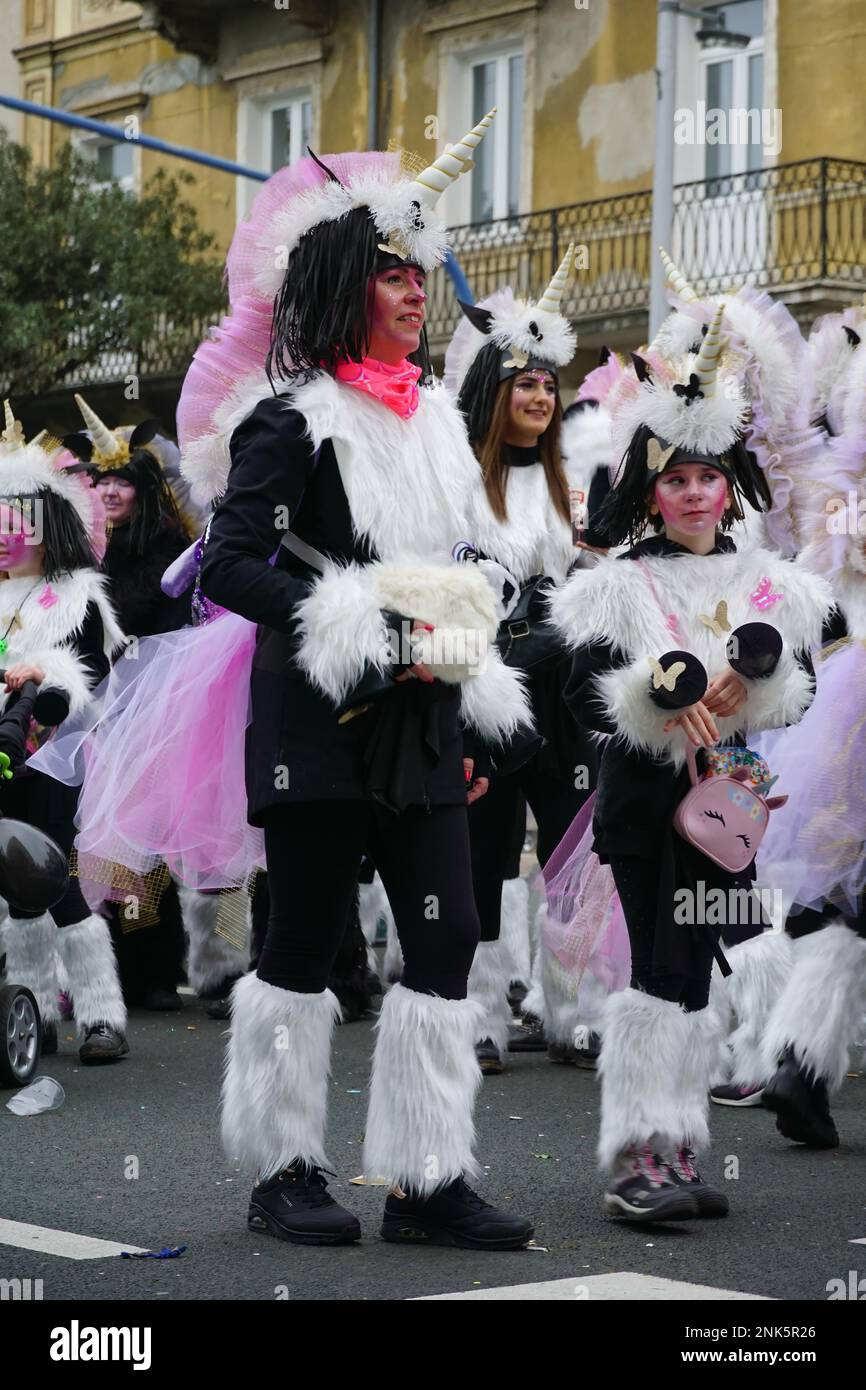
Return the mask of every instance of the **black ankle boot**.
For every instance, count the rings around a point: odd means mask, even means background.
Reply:
[[[685,1188],[693,1197],[696,1203],[698,1216],[702,1218],[725,1217],[729,1211],[729,1202],[726,1195],[706,1183],[697,1169],[694,1150],[682,1144],[667,1162],[666,1166],[677,1184]]]
[[[826,1086],[823,1081],[811,1078],[798,1062],[792,1048],[788,1048],[783,1055],[776,1074],[763,1089],[763,1105],[776,1114],[776,1127],[784,1137],[814,1148],[830,1149],[839,1146],[839,1136],[830,1112]]]
[[[496,1209],[473,1192],[462,1177],[429,1196],[398,1195],[392,1192],[387,1198],[381,1234],[384,1240],[397,1243],[422,1243],[472,1249],[506,1250],[522,1248],[533,1234],[533,1227],[529,1221]]]
[[[280,1239],[299,1244],[314,1245],[331,1245],[349,1243],[361,1238],[361,1230],[357,1218],[339,1205],[327,1194],[327,1183],[322,1169],[299,1164],[254,1187],[251,1197],[248,1215],[248,1228],[255,1232],[266,1232]]]
[[[56,1022],[44,1022],[42,1034],[41,1053],[42,1056],[52,1056],[57,1054],[58,1050],[58,1035]]]

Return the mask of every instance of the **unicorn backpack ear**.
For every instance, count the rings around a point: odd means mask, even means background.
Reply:
[[[783,794],[770,797],[765,799],[765,804],[768,810],[772,811],[780,808],[786,804],[789,798],[787,794]]]
[[[493,317],[492,311],[477,305],[471,305],[458,299],[458,303],[462,311],[476,329],[486,336],[488,336]]]

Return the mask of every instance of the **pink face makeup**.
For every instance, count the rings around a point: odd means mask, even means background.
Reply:
[[[547,429],[554,411],[558,389],[556,381],[551,373],[543,370],[531,370],[517,374],[514,380],[510,400],[510,418],[513,425],[529,434],[540,435]]]
[[[11,570],[30,558],[33,552],[34,540],[33,527],[25,520],[20,511],[5,504],[0,504],[0,569]]]
[[[684,463],[665,470],[658,481],[655,490],[655,500],[665,525],[681,533],[698,534],[717,527],[726,509],[728,494],[728,480],[721,471],[705,464]]]
[[[403,358],[417,350],[426,312],[425,273],[419,267],[409,265],[392,267],[376,276],[372,310],[371,356],[386,360]],[[383,349],[389,350],[388,359],[383,356]]]

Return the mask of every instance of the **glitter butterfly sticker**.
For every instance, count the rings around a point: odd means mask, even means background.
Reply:
[[[661,471],[675,451],[676,446],[672,445],[663,450],[657,438],[651,437],[647,445],[647,466],[652,472]]]
[[[679,661],[672,664],[667,671],[664,671],[659,661],[649,656],[648,660],[652,673],[652,680],[653,688],[657,690],[663,687],[669,692],[674,692],[679,676],[686,670],[686,663]]]
[[[765,610],[783,599],[783,593],[773,593],[771,578],[764,576],[759,582],[756,588],[750,595],[750,602],[761,611]]]
[[[731,631],[731,625],[728,620],[727,605],[725,600],[720,600],[717,605],[713,616],[703,613],[698,614],[699,621],[712,630],[716,637],[721,637],[723,633]]]

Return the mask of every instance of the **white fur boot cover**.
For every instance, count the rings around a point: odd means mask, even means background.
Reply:
[[[693,1046],[693,1016],[687,1015],[681,1006],[630,988],[609,996],[603,1022],[603,1040],[598,1066],[602,1090],[598,1156],[602,1169],[614,1172],[617,1156],[625,1149],[645,1145],[654,1135],[664,1150],[674,1148],[686,1138],[697,1147],[706,1142],[706,1095],[702,1130],[694,1101],[684,1089],[688,1050]]]
[[[383,984],[386,988],[401,979],[404,966],[402,951],[393,916],[390,912],[387,919],[387,931],[383,970],[384,977]]]
[[[386,926],[386,942],[390,944],[391,937],[396,935],[389,901],[379,875],[375,874],[371,884],[359,883],[359,912],[362,931],[367,943],[368,967],[381,977],[386,974],[385,965],[388,952],[388,944],[382,960],[377,954],[374,948],[379,920],[384,919]],[[397,978],[402,974],[402,955],[401,953]],[[392,950],[392,964],[396,964]],[[388,979],[383,979],[381,983],[386,984]]]
[[[783,931],[766,931],[725,951],[733,973],[726,981],[727,994],[734,1017],[728,1040],[731,1062],[729,1083],[739,1086],[763,1086],[776,1069],[774,1065],[768,1072],[764,1061],[763,1035],[772,1010],[786,985],[791,973],[793,961],[792,939]]]
[[[521,1004],[521,1013],[525,1015],[529,1014],[545,1022],[545,1008],[544,987],[542,975],[543,967],[543,960],[541,936],[541,920],[546,908],[546,896],[544,892],[543,878],[540,871],[529,885],[529,928],[532,959],[529,988],[527,994]]]
[[[340,1005],[332,991],[304,994],[275,987],[249,972],[235,984],[231,998],[232,1017],[222,1091],[222,1140],[227,1157],[256,1172],[263,1182],[299,1160],[314,1166],[327,1166],[324,1145],[332,1030],[340,1015]]]
[[[121,1032],[125,1030],[127,1017],[119,979],[116,959],[107,921],[96,913],[79,922],[59,929],[57,933],[58,949],[67,975],[74,1004],[75,1018],[80,1033],[95,1024],[102,1022]]]
[[[541,963],[541,975],[544,1001],[542,1014],[547,1041],[566,1046],[573,1045],[575,1029],[581,1023],[580,1002],[580,990],[575,988],[573,978],[568,975],[542,938],[539,945],[538,955]]]
[[[382,1178],[414,1194],[429,1193],[461,1176],[476,1177],[480,1171],[472,1153],[475,1139],[473,1112],[481,1075],[474,1049],[483,1011],[471,1000],[451,1000],[415,992],[396,983],[385,997],[377,1025],[364,1149],[364,1171],[368,1179]]]
[[[6,956],[5,982],[24,986],[34,994],[44,1024],[59,1021],[57,958],[58,930],[50,914],[46,913],[34,919],[16,919],[8,916],[3,925],[3,938],[2,949]]]
[[[188,940],[187,976],[192,989],[199,994],[211,989],[228,979],[235,979],[249,969],[249,906],[247,906],[247,944],[245,950],[240,951],[216,931],[221,899],[220,894],[204,894],[178,885],[183,921]]]
[[[528,988],[531,980],[530,944],[529,933],[529,886],[524,878],[516,878],[503,882],[500,925],[500,940],[503,944],[508,971],[508,983],[519,982]]]
[[[717,1071],[719,1054],[724,1037],[718,1015],[711,1007],[702,1010],[684,1014],[689,1039],[680,1074],[680,1102],[682,1111],[681,1132],[674,1147],[684,1144],[699,1152],[709,1145],[708,1117],[710,1102],[709,1092]]]
[[[509,962],[501,939],[494,941],[481,941],[477,946],[468,981],[468,997],[479,1005],[483,1012],[476,1041],[491,1039],[502,1058],[508,1050],[508,1028],[512,1017],[507,995],[509,980]]]
[[[846,926],[831,925],[797,941],[792,973],[770,1016],[764,1035],[764,1064],[767,1076],[772,1076],[785,1047],[792,1047],[798,1062],[834,1091],[840,1087],[848,1070],[849,1048],[856,1039],[866,1006],[866,941]]]

